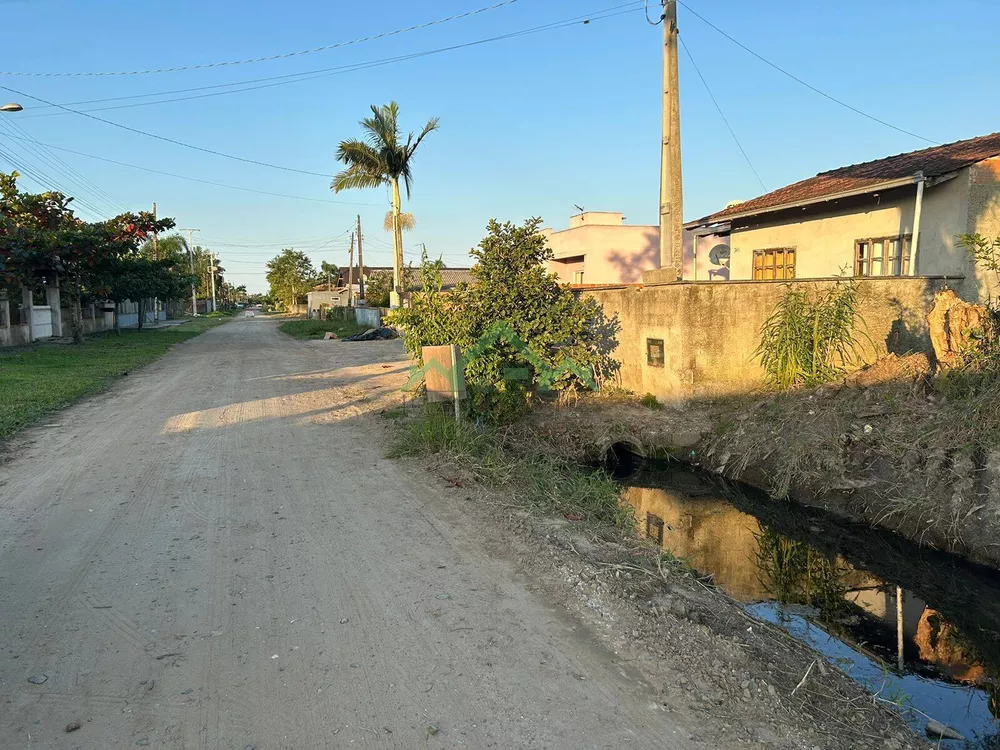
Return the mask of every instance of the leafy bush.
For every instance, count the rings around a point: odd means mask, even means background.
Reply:
[[[390,307],[390,296],[393,286],[393,273],[389,271],[375,271],[368,278],[365,289],[366,297],[366,304],[370,307]],[[406,266],[403,270],[402,287],[404,291],[409,291],[413,285],[414,269]]]
[[[789,388],[801,385],[812,386],[832,381],[843,375],[847,368],[859,359],[855,328],[861,319],[858,309],[859,285],[855,280],[838,280],[834,287],[825,292],[808,292],[790,285],[761,329],[761,339],[757,352],[769,381],[781,388]]]
[[[393,276],[391,272],[387,271],[376,271],[369,275],[366,282],[365,293],[366,305],[370,307],[388,307],[390,303],[390,295],[393,285]]]
[[[651,393],[647,393],[640,399],[640,403],[647,408],[654,410],[661,410],[665,407],[659,401],[656,396]]]
[[[354,322],[355,318],[353,308],[341,307],[326,307],[325,319],[328,321],[349,321]]]
[[[486,238],[471,253],[477,261],[471,271],[475,283],[442,292],[439,265],[425,260],[421,271],[423,292],[412,294],[410,307],[391,312],[387,322],[402,329],[406,348],[419,362],[422,346],[457,344],[466,357],[465,378],[470,393],[472,412],[499,421],[508,421],[522,410],[535,392],[545,389],[560,391],[611,381],[617,374],[620,364],[611,357],[620,327],[617,318],[608,320],[598,302],[578,297],[546,270],[545,263],[552,255],[538,230],[541,219],[530,219],[521,226],[490,221]]]

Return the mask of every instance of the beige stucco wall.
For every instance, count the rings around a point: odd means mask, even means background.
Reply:
[[[701,498],[693,499],[679,493],[656,488],[627,487],[622,498],[634,508],[639,534],[645,537],[647,514],[651,513],[664,521],[662,547],[700,571],[712,573],[714,580],[731,595],[743,601],[772,598],[759,579],[757,570],[753,562],[758,546],[756,535],[760,533],[762,527],[753,517],[741,512],[725,501]]]
[[[622,386],[639,394],[650,393],[667,400],[696,395],[727,395],[753,390],[763,385],[763,373],[755,354],[761,327],[788,286],[783,282],[729,282],[684,283],[645,287],[587,291],[586,295],[600,302],[608,316],[617,315],[622,326],[614,355],[621,363]],[[863,281],[861,311],[870,343],[862,348],[868,362],[887,352],[927,351],[926,316],[933,304],[934,293],[945,286],[956,287],[956,282],[924,278],[882,278]],[[646,338],[664,340],[664,367],[647,366]],[[795,281],[796,286],[812,291],[828,289],[834,281]]]
[[[658,228],[654,226],[627,226],[589,225],[585,224],[571,229],[545,232],[548,244],[556,259],[583,256],[584,284],[598,284],[641,283],[642,271],[659,266],[659,237]],[[554,273],[565,271],[556,263],[549,262],[549,270]],[[564,281],[572,282],[572,273]]]
[[[570,217],[570,229],[574,228],[589,225],[621,226],[624,222],[624,215],[620,212],[586,211]]]
[[[989,239],[1000,238],[1000,156],[975,165],[970,169],[968,213],[965,231],[971,234],[977,233]],[[981,300],[988,296],[997,297],[1000,293],[1000,282],[994,273],[984,270],[980,267],[970,271],[970,288],[974,290]],[[969,261],[970,270],[975,266]]]
[[[733,221],[731,279],[751,279],[753,251],[783,247],[796,247],[796,274],[798,278],[826,278],[838,275],[844,269],[849,276],[853,274],[855,239],[912,234],[916,192],[916,186],[907,186],[880,195],[840,202],[836,207],[802,210],[800,220],[792,214]],[[957,244],[956,236],[966,231],[969,200],[969,169],[962,169],[956,177],[925,190],[922,212],[919,248],[916,272],[921,275],[964,275],[968,269],[965,253]]]
[[[348,292],[345,290],[341,292],[314,291],[307,293],[307,313],[311,318],[324,305],[330,307],[343,307],[347,305],[348,297]]]

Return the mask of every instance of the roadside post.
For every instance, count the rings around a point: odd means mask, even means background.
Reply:
[[[453,400],[456,421],[460,420],[460,400],[466,397],[466,390],[462,357],[458,345],[445,345],[443,346],[424,346],[420,352],[424,363],[423,371],[428,402],[435,402]]]

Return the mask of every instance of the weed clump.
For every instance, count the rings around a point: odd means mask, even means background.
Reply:
[[[532,446],[513,439],[508,431],[490,424],[478,424],[465,420],[457,420],[437,405],[428,405],[425,409],[397,423],[389,456],[395,458],[409,456],[441,456],[469,472],[476,481],[489,488],[506,490],[515,502],[530,509],[549,514],[559,514],[597,526],[609,526],[630,532],[635,527],[632,510],[621,501],[621,487],[603,470],[586,467],[533,450]]]

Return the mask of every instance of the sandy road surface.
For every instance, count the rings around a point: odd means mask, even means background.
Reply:
[[[646,687],[577,623],[532,593],[508,563],[488,557],[476,541],[490,530],[475,527],[421,477],[410,477],[373,444],[363,397],[398,386],[404,368],[398,343],[297,342],[279,333],[275,322],[260,318],[234,321],[188,342],[106,394],[65,411],[28,434],[20,455],[0,467],[0,748],[257,748],[685,748],[690,731],[657,707]],[[73,719],[83,724],[76,733],[63,732]]]

